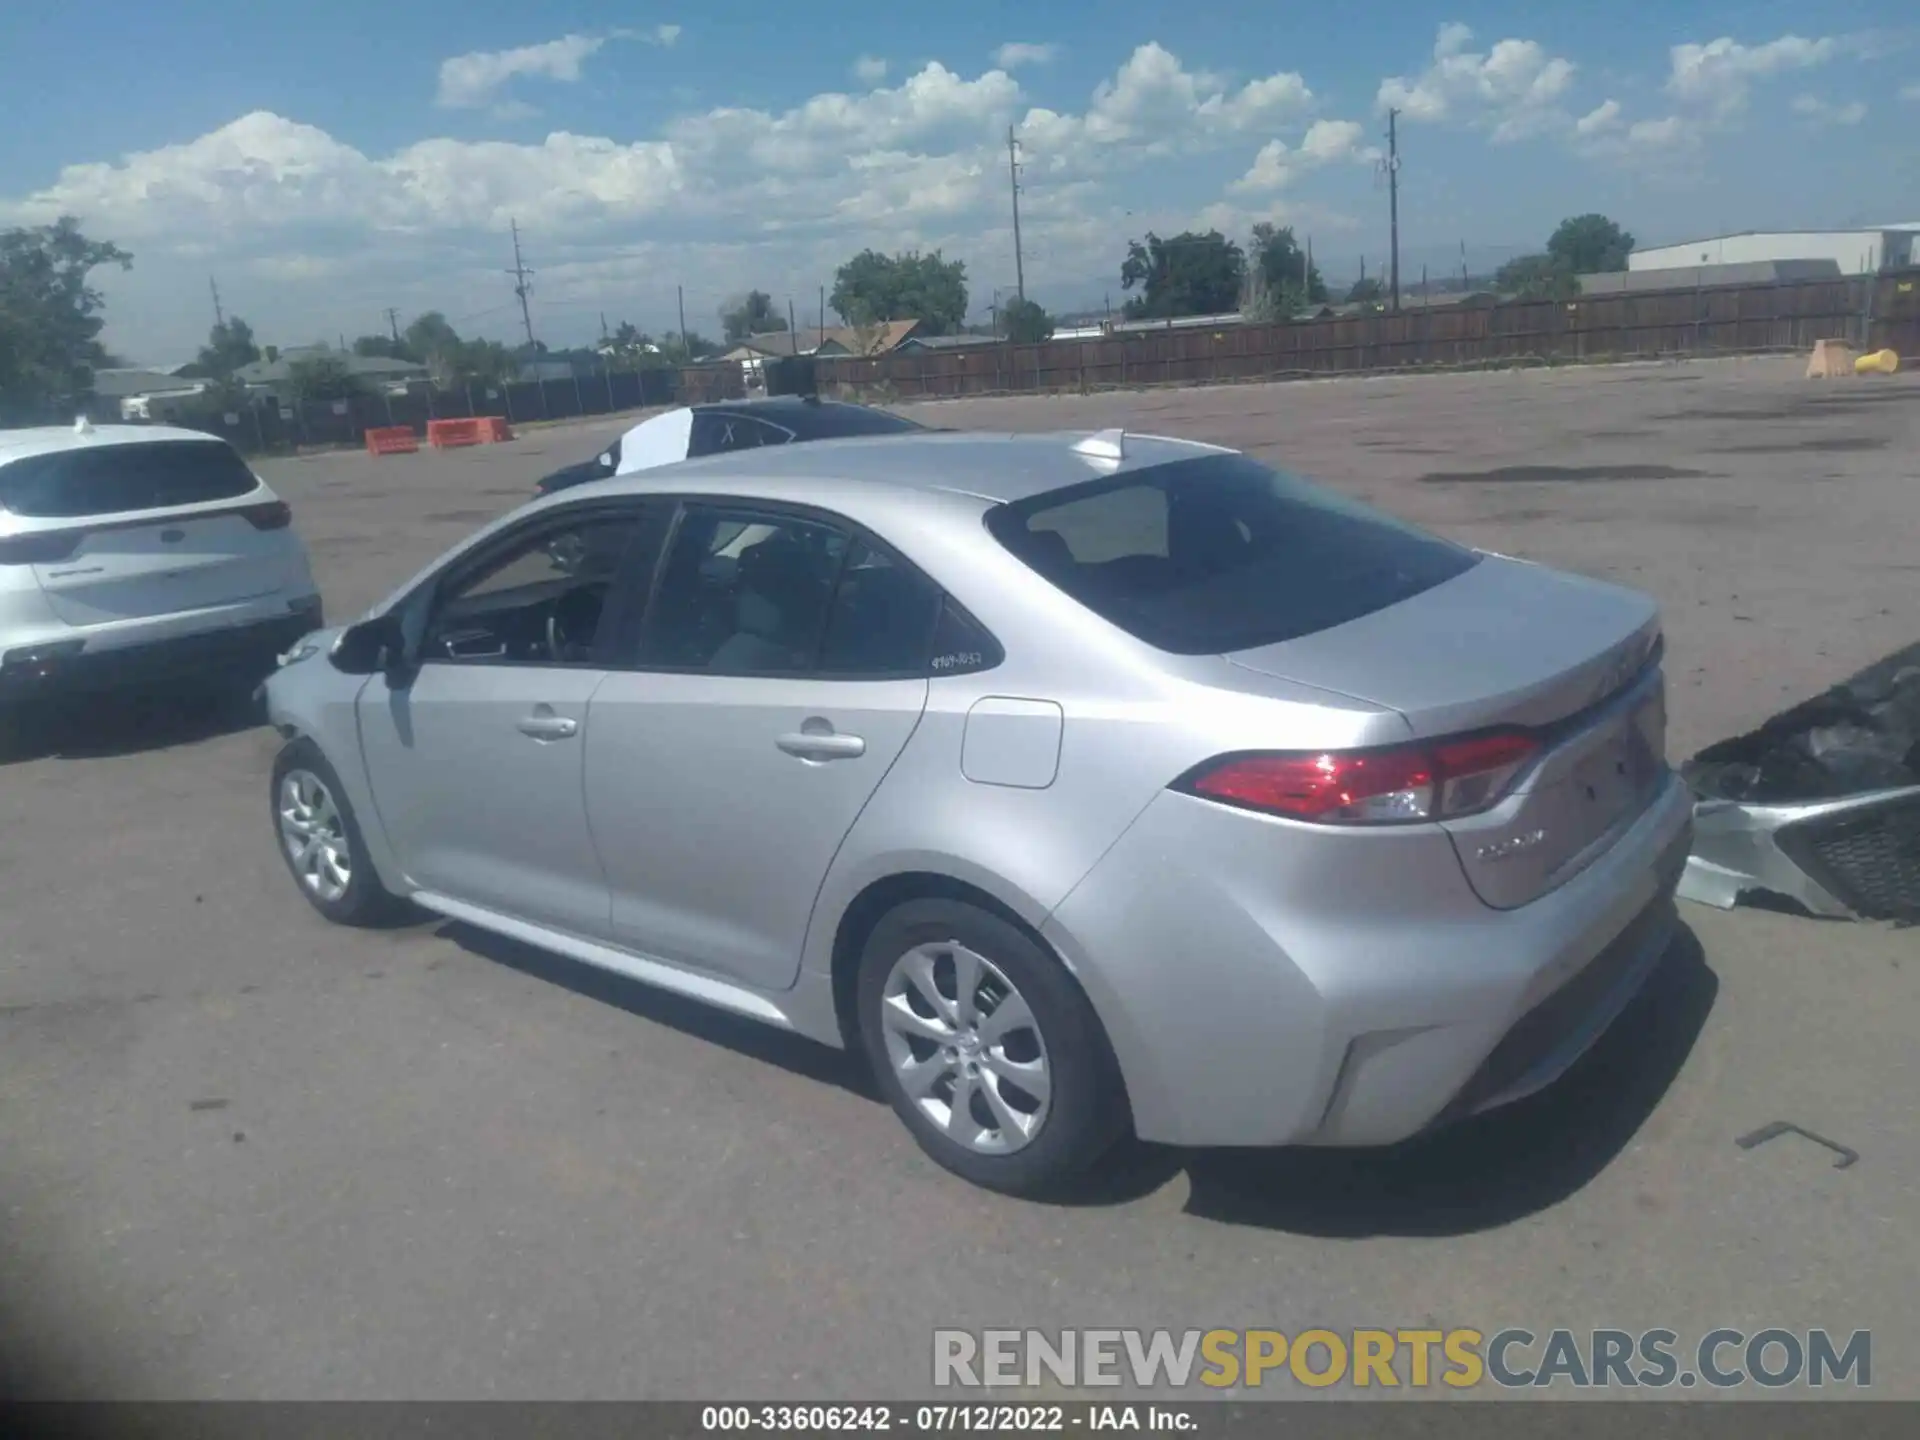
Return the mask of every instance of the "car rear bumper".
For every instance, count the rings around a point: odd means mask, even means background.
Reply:
[[[1380,1145],[1514,1101],[1553,1083],[1604,1033],[1658,967],[1678,927],[1672,900],[1691,840],[1691,799],[1674,776],[1611,848],[1557,889],[1516,910],[1492,910],[1473,895],[1441,831],[1310,833],[1171,793],[1157,800],[1043,927],[1081,981],[1112,1038],[1142,1139],[1189,1145]]]
[[[191,678],[225,675],[258,678],[273,671],[275,657],[324,623],[322,600],[317,594],[277,605],[264,616],[256,606],[226,624],[116,644],[103,644],[95,637],[80,636],[13,647],[0,654],[0,699],[16,701],[105,692]]]

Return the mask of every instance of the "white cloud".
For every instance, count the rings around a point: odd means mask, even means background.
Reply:
[[[1060,47],[1051,43],[1008,42],[1000,46],[994,53],[995,64],[1001,69],[1010,70],[1023,65],[1043,65],[1051,63],[1058,55]]]
[[[1427,123],[1456,122],[1486,128],[1496,142],[1509,142],[1564,126],[1569,120],[1560,105],[1572,85],[1577,69],[1570,60],[1550,55],[1537,41],[1503,38],[1484,53],[1468,49],[1473,34],[1467,26],[1452,21],[1440,27],[1429,65],[1416,75],[1391,77],[1381,83],[1376,97],[1379,109],[1397,109],[1410,121]]]
[[[1622,108],[1616,100],[1609,99],[1578,119],[1575,126],[1576,133],[1584,138],[1606,134],[1618,128]]]
[[[1827,64],[1850,48],[1846,42],[1832,37],[1810,39],[1790,34],[1758,46],[1748,46],[1726,36],[1704,43],[1686,43],[1672,46],[1667,90],[1680,102],[1703,109],[1719,119],[1730,119],[1746,107],[1755,82],[1789,71],[1804,70]]]
[[[876,85],[885,79],[889,69],[889,62],[882,58],[862,54],[856,61],[852,70],[856,78],[865,83]]]
[[[1846,126],[1855,126],[1863,122],[1867,114],[1867,105],[1860,101],[1837,104],[1810,94],[1801,94],[1792,101],[1791,108],[1794,113],[1819,124]]]
[[[1271,193],[1284,189],[1306,173],[1330,164],[1347,161],[1371,164],[1381,156],[1377,148],[1363,145],[1365,128],[1355,121],[1320,119],[1309,127],[1297,148],[1290,149],[1281,139],[1269,140],[1257,154],[1251,168],[1228,187],[1231,192],[1245,194]]]
[[[564,82],[578,81],[583,61],[601,49],[606,42],[602,38],[571,34],[549,42],[501,51],[468,53],[442,61],[436,103],[446,108],[476,108],[486,105],[506,83],[518,76],[536,76]]]

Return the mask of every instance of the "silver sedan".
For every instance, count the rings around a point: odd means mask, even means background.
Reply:
[[[865,1055],[901,1118],[934,1160],[982,1186],[1038,1194],[1085,1172],[1125,1133],[1181,1145],[1371,1145],[1396,1141],[1539,1090],[1569,1067],[1625,1007],[1667,950],[1690,832],[1689,800],[1666,764],[1660,618],[1642,594],[1442,541],[1228,450],[1139,434],[912,435],[755,450],[601,483],[516,510],[447,555],[358,622],[297,646],[266,687],[271,718],[286,740],[271,775],[275,835],[302,894],[329,920],[365,924],[410,904]]]

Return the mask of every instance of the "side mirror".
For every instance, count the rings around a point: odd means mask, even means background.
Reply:
[[[405,639],[399,616],[389,614],[374,617],[347,628],[336,639],[329,657],[335,668],[346,674],[371,675],[402,666],[404,662]]]
[[[604,470],[611,471],[616,467],[611,452],[600,454],[597,458],[597,464]]]

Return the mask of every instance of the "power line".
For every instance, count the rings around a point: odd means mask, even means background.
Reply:
[[[513,275],[517,281],[514,290],[522,310],[523,322],[529,348],[535,344],[528,300],[531,287],[529,282],[534,272],[523,264],[517,230],[517,220],[510,221],[514,254],[514,267],[506,273]]]
[[[1016,287],[1019,299],[1024,302],[1024,278],[1019,209],[1019,196],[1020,192],[1018,151],[1019,146],[1014,127],[1009,125],[1008,142],[1013,232],[1016,268]]]

